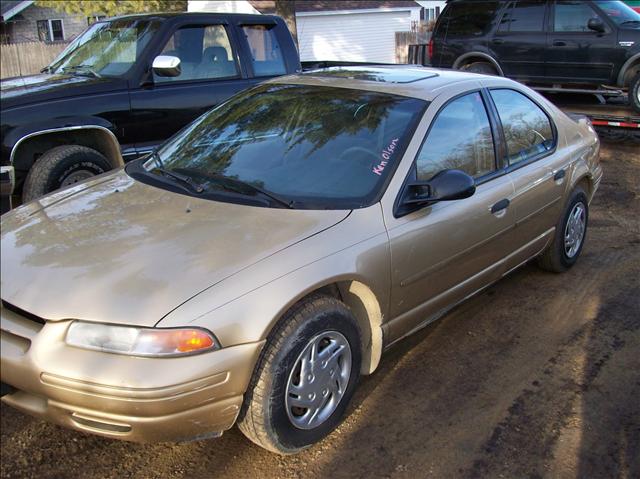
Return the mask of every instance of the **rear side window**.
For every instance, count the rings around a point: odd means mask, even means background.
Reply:
[[[439,112],[418,155],[416,162],[417,168],[417,176],[419,180],[428,180],[440,171],[447,169],[460,169],[476,179],[495,170],[495,158],[493,138],[487,113],[480,93],[475,92],[453,100]]]
[[[242,27],[251,53],[254,76],[272,76],[285,74],[286,72],[282,51],[276,36],[275,30],[266,25],[247,25]]]
[[[447,36],[480,36],[486,33],[490,26],[500,2],[491,2],[476,1],[472,2],[468,2],[452,3],[446,8],[448,25],[442,24]]]
[[[555,144],[552,127],[549,119],[539,106],[524,95],[516,91],[507,89],[496,89],[491,91],[491,95],[498,111],[507,145],[509,165],[524,161],[551,150]]]
[[[563,2],[555,4],[554,27],[554,32],[593,32],[587,25],[590,18],[600,18],[589,5],[583,2],[574,1],[576,2]]]
[[[546,4],[535,1],[518,1],[510,3],[502,17],[499,28],[499,32],[544,32],[544,19]]]

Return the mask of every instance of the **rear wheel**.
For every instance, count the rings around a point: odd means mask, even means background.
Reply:
[[[541,268],[552,272],[564,272],[575,264],[582,250],[586,236],[588,217],[588,202],[586,192],[580,187],[576,187],[573,191],[557,225],[553,241],[538,259],[538,263]]]
[[[629,87],[628,98],[630,106],[638,113],[640,113],[640,74],[639,72],[631,82]]]
[[[65,145],[53,148],[42,155],[31,168],[26,178],[23,190],[23,202],[30,201],[50,192],[85,180],[99,174],[106,172],[112,168],[109,162],[102,154],[95,150],[84,146],[74,145]]]
[[[340,422],[357,384],[361,365],[360,332],[356,322],[349,310],[344,304],[334,298],[322,296],[315,296],[295,306],[275,327],[266,344],[245,397],[245,401],[238,422],[239,428],[250,440],[262,447],[280,454],[289,454],[297,452],[319,441],[330,433]]]
[[[497,71],[493,65],[487,62],[474,62],[463,66],[460,70],[473,73],[485,74],[490,75],[498,75]]]

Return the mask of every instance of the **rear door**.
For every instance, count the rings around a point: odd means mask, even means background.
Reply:
[[[489,92],[496,109],[501,124],[506,151],[506,167],[514,187],[514,194],[511,201],[516,221],[515,233],[513,237],[514,244],[519,250],[517,257],[512,258],[510,266],[516,266],[541,250],[549,239],[561,211],[563,198],[570,173],[568,159],[558,145],[559,141],[554,123],[543,107],[521,91],[508,88],[491,88]]]
[[[548,47],[546,57],[546,73],[549,81],[566,82],[608,83],[612,75],[615,62],[620,50],[617,43],[617,36],[607,19],[593,8],[588,2],[580,1],[558,1],[553,4],[548,41]],[[605,32],[598,32],[588,28],[588,23],[591,18],[601,20],[605,27]]]
[[[510,176],[497,171],[495,137],[486,109],[486,99],[479,90],[456,97],[443,105],[437,103],[429,108],[440,108],[411,167],[408,179],[427,180],[444,169],[461,169],[477,179],[477,190],[472,197],[460,200],[439,202],[398,218],[385,209],[385,220],[388,230],[392,263],[392,286],[389,316],[395,319],[386,325],[385,335],[392,341],[406,334],[425,320],[499,277],[502,272],[502,261],[511,251],[513,243],[511,236],[516,218],[508,200],[514,192]]]
[[[156,55],[171,55],[181,59],[181,75],[174,77],[161,77],[152,72],[145,83],[134,88],[130,92],[132,116],[136,125],[136,148],[139,155],[145,153],[175,133],[198,116],[231,96],[247,87],[249,83],[241,68],[233,30],[223,22],[213,23],[199,23],[195,24],[185,23],[173,30],[157,52],[151,56],[150,63]]]
[[[503,13],[495,33],[489,42],[493,55],[499,62],[506,76],[521,79],[536,79],[545,75],[544,60],[547,41],[545,26],[548,8],[547,2],[535,1],[511,1]]]

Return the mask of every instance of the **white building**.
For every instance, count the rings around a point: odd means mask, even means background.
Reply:
[[[375,62],[394,63],[396,58],[395,51],[396,43],[395,32],[409,32],[412,28],[412,23],[420,20],[422,6],[414,1],[394,0],[396,1],[366,0],[347,1],[320,1],[296,0],[296,16],[298,40],[301,61],[329,60],[340,61]],[[230,1],[218,0],[188,0],[188,11],[275,14],[275,1],[249,0]]]

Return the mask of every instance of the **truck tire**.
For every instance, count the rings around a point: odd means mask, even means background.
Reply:
[[[65,145],[53,148],[44,153],[32,166],[25,180],[22,197],[25,203],[57,189],[71,185],[107,171],[113,167],[102,154],[95,150],[84,146],[74,145]]]
[[[463,66],[461,69],[463,71],[474,73],[490,75],[494,75],[495,77],[498,73],[493,65],[487,62],[474,62]]]
[[[631,82],[629,86],[628,99],[630,105],[635,112],[640,113],[640,72]]]
[[[340,423],[358,382],[361,362],[361,335],[356,321],[347,306],[333,297],[317,295],[298,303],[277,323],[270,335],[255,368],[239,417],[238,426],[245,436],[261,447],[280,454],[292,454],[308,447],[324,438]]]

